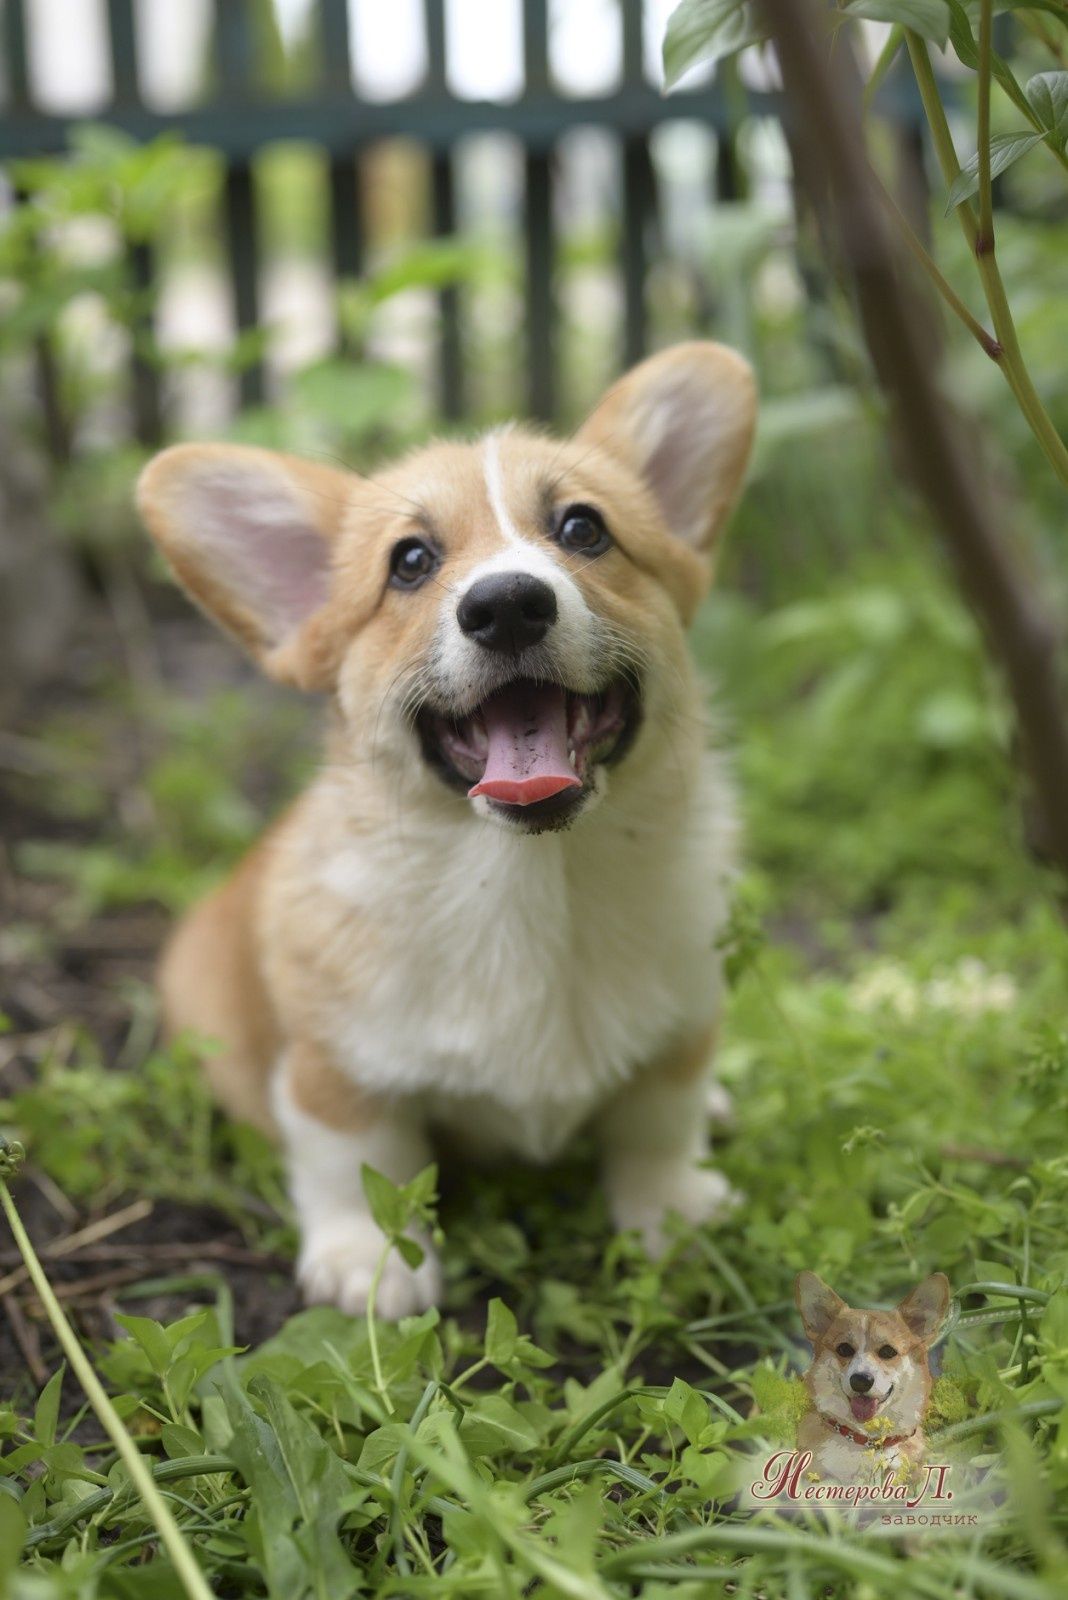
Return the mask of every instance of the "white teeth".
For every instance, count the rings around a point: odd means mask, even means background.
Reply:
[[[577,763],[576,752],[573,748],[569,750],[569,764],[573,770],[577,770]]]
[[[571,729],[571,738],[576,743],[584,741],[588,736],[591,725],[591,719],[588,707],[585,703],[580,701],[577,705],[573,715]]]

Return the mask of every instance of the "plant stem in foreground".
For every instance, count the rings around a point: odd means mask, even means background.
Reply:
[[[112,1442],[157,1530],[178,1577],[190,1600],[213,1600],[212,1593],[191,1549],[141,1455],[134,1444],[92,1367],[47,1278],[4,1179],[0,1176],[0,1202],[32,1281],[66,1356],[97,1416]]]

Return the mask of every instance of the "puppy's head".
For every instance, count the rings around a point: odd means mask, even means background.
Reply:
[[[852,1309],[814,1272],[801,1272],[795,1282],[795,1296],[807,1336],[813,1346],[814,1358],[805,1381],[820,1411],[849,1424],[870,1422],[879,1412],[887,1409],[896,1422],[914,1424],[922,1419],[931,1385],[927,1354],[943,1322],[951,1299],[947,1276],[937,1272],[924,1280],[891,1312]]]
[[[425,797],[465,796],[475,812],[532,832],[567,824],[604,795],[642,751],[646,765],[664,753],[689,679],[682,634],[707,587],[716,537],[739,491],[752,439],[756,396],[749,367],[734,353],[712,343],[679,346],[641,364],[611,389],[581,429],[563,444],[519,428],[499,430],[472,444],[432,444],[371,479],[257,449],[215,445],[176,446],[154,459],[142,477],[138,499],[144,519],[183,586],[277,678],[333,693],[342,718],[341,752],[391,773],[405,791]]]

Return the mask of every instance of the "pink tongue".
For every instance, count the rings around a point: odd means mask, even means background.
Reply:
[[[557,686],[516,683],[496,692],[481,708],[488,742],[488,758],[481,780],[469,790],[469,797],[484,795],[497,801],[525,806],[582,785],[568,759],[566,693]]]
[[[855,1395],[850,1398],[850,1408],[855,1419],[862,1422],[871,1420],[878,1408],[878,1401],[870,1395]]]

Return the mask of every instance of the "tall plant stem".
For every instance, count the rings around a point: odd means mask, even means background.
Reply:
[[[919,263],[945,302],[992,360],[998,360],[1001,354],[1001,345],[982,325],[963,302],[936,264],[888,188],[880,181],[879,185],[881,196],[894,219],[910,252]]]
[[[977,146],[979,211],[976,256],[995,252],[990,143],[990,110],[993,9],[992,0],[981,0],[979,31],[979,51],[977,101]]]
[[[992,231],[987,246],[982,237],[979,220],[971,203],[967,199],[955,208],[964,236],[976,258],[979,274],[1002,354],[996,358],[1035,437],[1061,482],[1068,487],[1068,450],[1045,409],[1028,372],[996,259]],[[946,185],[952,185],[959,174],[960,167],[924,40],[910,30],[906,30],[906,40],[913,69]],[[989,173],[989,133],[987,129],[986,158]],[[987,85],[989,90],[989,44],[987,52]]]
[[[924,304],[913,276],[899,270],[899,240],[876,189],[861,126],[861,80],[849,42],[839,43],[832,70],[826,45],[826,10],[820,0],[760,0],[782,69],[785,110],[801,149],[800,170],[851,280],[874,371],[891,403],[902,452],[1000,669],[1014,706],[1024,755],[1035,785],[1045,845],[1068,879],[1068,712],[1061,678],[1059,629],[1041,594],[1029,583],[1010,538],[1003,533],[970,430],[963,429],[942,389],[925,335]]]
[[[12,1198],[6,1182],[0,1177],[0,1202],[37,1293],[66,1355],[92,1407],[112,1442],[157,1530],[178,1577],[190,1600],[213,1600],[212,1592],[168,1505],[88,1360],[49,1282]]]

